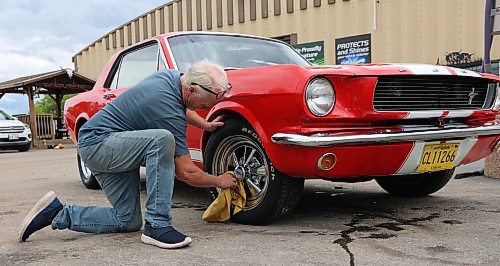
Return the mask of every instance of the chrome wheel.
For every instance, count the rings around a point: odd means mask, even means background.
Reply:
[[[95,177],[85,163],[81,158],[79,154],[77,152],[77,159],[79,172],[81,181],[85,186],[86,187],[90,189],[98,189],[101,187],[100,186]]]
[[[234,118],[224,119],[224,126],[210,135],[204,150],[204,170],[210,174],[219,175],[227,171],[234,171],[241,180],[246,193],[246,204],[242,211],[231,215],[231,220],[238,223],[258,225],[268,224],[290,213],[294,209],[300,198],[304,183],[303,179],[291,178],[274,167],[264,148],[260,139],[252,127],[245,121]],[[209,187],[208,191],[211,198],[216,199],[220,194],[220,189]]]
[[[224,139],[217,148],[213,157],[212,166],[214,173],[218,175],[228,171],[234,171],[237,175],[243,179],[242,182],[246,193],[247,199],[244,210],[250,210],[258,206],[265,196],[269,185],[269,165],[266,159],[266,155],[256,143],[246,136],[234,136],[234,137]]]
[[[91,178],[92,178],[92,174],[91,170],[87,167],[84,161],[80,158],[81,172],[85,179],[88,180]]]

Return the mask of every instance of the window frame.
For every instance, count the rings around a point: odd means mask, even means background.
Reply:
[[[126,50],[122,51],[115,61],[102,87],[110,91],[122,88],[117,86],[114,88],[112,88],[113,82],[114,84],[115,77],[119,79],[120,71],[124,57],[130,54],[138,51],[155,45],[157,47],[156,60],[156,71],[168,68],[168,65],[166,61],[164,53],[162,49],[161,43],[157,40],[152,40],[130,48]],[[160,68],[161,64],[165,66],[165,68]]]

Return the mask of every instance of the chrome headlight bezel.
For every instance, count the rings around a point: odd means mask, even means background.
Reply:
[[[327,78],[321,76],[313,78],[309,81],[306,87],[305,94],[305,99],[306,105],[309,111],[314,115],[319,117],[323,117],[328,115],[333,109],[335,105],[336,96],[334,86]],[[320,104],[325,106],[319,106],[318,99],[326,102]]]

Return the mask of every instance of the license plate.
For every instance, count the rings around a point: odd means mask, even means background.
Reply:
[[[454,165],[454,161],[458,152],[459,144],[453,143],[449,144],[445,143],[443,144],[435,144],[425,145],[423,151],[419,166],[417,168],[417,172],[425,172],[452,169]]]
[[[11,140],[18,140],[19,139],[19,135],[17,134],[8,134],[8,139]]]

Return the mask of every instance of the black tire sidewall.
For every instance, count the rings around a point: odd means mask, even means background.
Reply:
[[[435,172],[404,176],[394,176],[379,178],[375,180],[383,189],[392,194],[405,197],[422,197],[437,192],[447,184],[453,175],[454,169],[446,170]]]
[[[20,152],[24,152],[28,151],[31,147],[31,142],[27,144],[19,147],[18,149]]]
[[[232,220],[237,222],[251,224],[266,224],[275,218],[276,208],[276,202],[280,201],[280,196],[283,182],[286,177],[275,168],[268,157],[263,147],[260,139],[252,127],[246,123],[238,120],[226,120],[224,126],[213,133],[207,143],[204,153],[204,170],[211,174],[218,174],[212,172],[212,164],[214,155],[219,145],[223,140],[240,135],[246,137],[260,147],[264,153],[266,162],[269,166],[270,177],[268,181],[268,186],[266,194],[260,203],[252,209],[241,212],[232,217]],[[208,191],[212,199],[217,198],[218,192],[216,188],[210,188]]]

